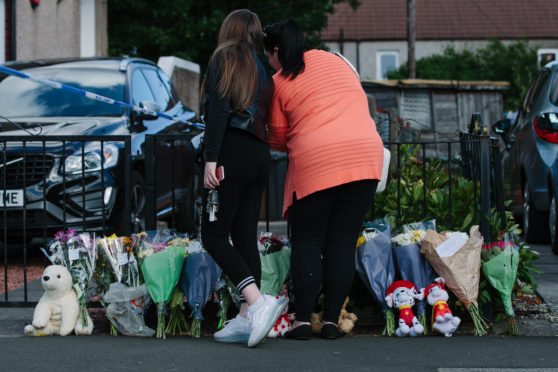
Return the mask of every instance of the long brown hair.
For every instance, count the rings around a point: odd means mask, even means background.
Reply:
[[[217,63],[221,70],[221,78],[218,88],[218,92],[221,97],[229,97],[230,103],[234,111],[243,111],[252,105],[258,83],[258,73],[256,61],[253,51],[260,48],[262,40],[262,29],[260,21],[256,14],[246,9],[232,11],[226,18],[221,26],[219,34],[218,45],[211,58],[209,64]]]

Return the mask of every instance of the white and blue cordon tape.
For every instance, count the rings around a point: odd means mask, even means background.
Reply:
[[[49,86],[56,89],[60,89],[92,99],[101,102],[126,108],[135,111],[171,120],[201,129],[205,129],[205,124],[191,122],[179,119],[166,114],[150,110],[119,101],[87,91],[76,88],[50,80],[27,74],[20,71],[3,66],[0,66],[0,73],[3,73],[25,79],[29,79],[36,82]]]

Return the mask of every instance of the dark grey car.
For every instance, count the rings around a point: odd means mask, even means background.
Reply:
[[[550,238],[554,253],[558,254],[557,227],[558,169],[558,62],[553,62],[542,68],[532,81],[523,100],[515,123],[511,124],[509,120],[503,120],[493,125],[493,130],[503,138],[502,155],[506,198],[513,201],[514,210],[518,216],[522,216],[524,233],[527,241],[535,243],[547,242]]]

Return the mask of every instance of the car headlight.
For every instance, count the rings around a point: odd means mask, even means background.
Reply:
[[[115,166],[118,161],[118,148],[114,144],[106,143],[103,146],[103,154],[101,154],[101,146],[99,142],[86,145],[82,155],[82,151],[79,150],[65,159],[65,173],[70,174],[82,173],[82,168],[84,172],[89,172],[101,170],[101,165],[105,169]]]

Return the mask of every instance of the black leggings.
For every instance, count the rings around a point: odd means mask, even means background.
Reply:
[[[355,257],[356,243],[367,212],[373,201],[378,180],[363,180],[345,184],[317,192],[295,201],[289,209],[292,247],[291,260],[291,271],[296,309],[296,320],[308,323],[323,281],[324,301],[323,321],[337,323],[341,308],[346,297],[349,293],[355,273]]]
[[[209,222],[206,206],[208,190],[204,190],[204,199],[201,232],[203,246],[217,263],[235,284],[240,291],[248,285],[254,283],[259,287],[261,278],[261,266],[257,243],[257,227],[263,192],[267,182],[271,163],[269,147],[251,134],[239,129],[227,129],[223,141],[217,166],[223,165],[225,177],[217,189],[219,197],[219,204],[216,221]],[[234,247],[229,242],[229,234],[232,240]]]

